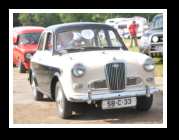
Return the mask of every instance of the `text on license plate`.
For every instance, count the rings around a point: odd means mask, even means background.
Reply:
[[[102,103],[102,109],[107,109],[122,108],[136,106],[136,101],[137,103],[136,98],[137,97],[132,97],[128,98],[117,99],[109,100],[103,100]]]

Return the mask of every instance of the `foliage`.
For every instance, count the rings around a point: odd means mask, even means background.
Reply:
[[[104,22],[105,20],[110,18],[125,17],[142,16],[146,18],[151,21],[151,19],[157,14],[153,13],[20,13],[18,14],[14,14],[14,26],[21,25],[34,25],[47,27],[47,26],[55,24],[71,22],[87,21],[98,22]]]

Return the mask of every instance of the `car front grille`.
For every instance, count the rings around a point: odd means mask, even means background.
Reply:
[[[98,81],[94,81],[89,84],[89,87],[93,89],[98,89],[107,88],[106,80],[96,80]]]
[[[140,84],[142,81],[142,79],[138,77],[128,77],[127,80],[127,86],[131,86]]]
[[[163,42],[163,35],[162,35],[160,36],[159,37],[159,42]]]
[[[125,75],[125,64],[123,63],[109,63],[111,64],[107,64],[105,68],[106,79],[107,85],[110,90],[121,90],[125,88],[125,80],[126,82]]]
[[[87,85],[91,88],[89,89],[104,89],[108,88],[107,85],[107,84],[106,80],[97,80],[95,81],[91,82]],[[125,86],[135,86],[141,84],[142,80],[140,77],[127,77],[127,85]]]

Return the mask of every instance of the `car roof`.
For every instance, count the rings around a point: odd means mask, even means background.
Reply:
[[[70,23],[66,23],[53,25],[46,28],[46,30],[57,32],[55,31],[62,31],[75,29],[80,28],[105,28],[112,29],[114,28],[108,25],[103,23],[89,22],[74,22]]]
[[[46,28],[39,26],[17,26],[19,27],[14,27],[13,30],[14,33],[18,34],[22,34],[32,32],[40,32],[44,30]]]

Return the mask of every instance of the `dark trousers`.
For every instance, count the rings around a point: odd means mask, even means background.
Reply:
[[[136,47],[138,47],[137,39],[136,35],[132,35],[131,38],[131,42],[130,46],[131,48],[133,44],[133,40],[134,42]]]

